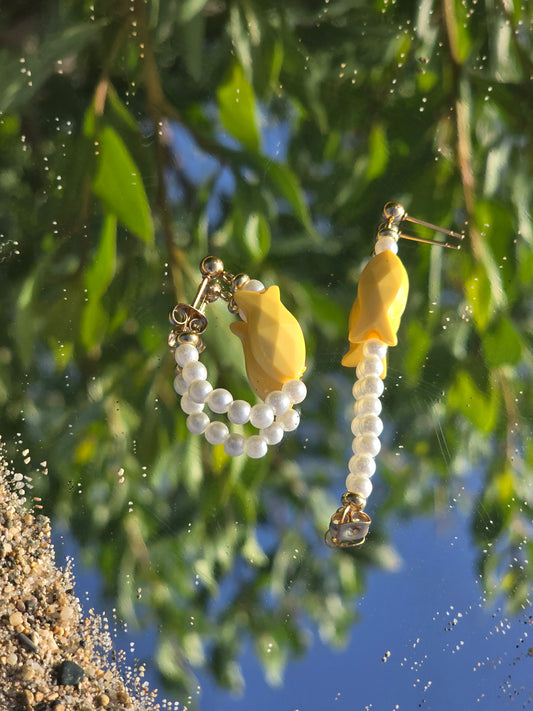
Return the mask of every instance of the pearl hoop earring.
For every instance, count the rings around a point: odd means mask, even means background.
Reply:
[[[461,249],[458,244],[420,238],[400,232],[404,222],[409,221],[461,240],[465,236],[408,216],[404,208],[398,202],[388,202],[383,209],[383,222],[379,227],[373,255],[361,274],[356,298],[350,314],[349,325],[350,349],[341,362],[345,367],[356,367],[356,380],[352,391],[355,402],[351,430],[354,438],[352,446],[353,454],[348,464],[349,473],[346,479],[346,491],[342,496],[341,505],[333,515],[324,539],[329,547],[344,547],[362,545],[369,530],[371,519],[364,509],[373,488],[371,479],[376,469],[375,458],[382,447],[379,438],[384,426],[379,416],[382,408],[380,398],[383,392],[387,366],[386,357],[388,348],[397,344],[397,333],[407,299],[409,286],[407,273],[397,254],[399,237],[454,249]]]
[[[266,455],[269,445],[276,445],[282,440],[284,433],[295,430],[299,426],[300,414],[293,406],[302,402],[306,395],[306,386],[300,379],[305,369],[305,343],[300,324],[281,302],[278,286],[266,287],[259,281],[242,274],[233,275],[224,269],[223,263],[218,257],[208,256],[202,260],[200,267],[202,280],[192,304],[177,304],[170,312],[169,319],[172,326],[168,341],[176,362],[174,389],[180,397],[181,408],[187,415],[187,429],[194,434],[202,434],[211,445],[223,445],[226,454],[233,457],[245,453],[253,459]],[[214,387],[207,379],[207,368],[198,358],[205,348],[202,336],[209,324],[204,312],[208,303],[214,302],[220,298],[225,300],[231,313],[240,315],[241,320],[231,324],[230,329],[242,342],[248,379],[252,388],[261,401],[253,405],[244,400],[235,400],[227,389]],[[227,424],[219,420],[211,421],[205,410],[206,405],[213,413],[225,415],[230,424],[241,426],[249,422],[258,431],[247,437],[239,432],[231,433]]]

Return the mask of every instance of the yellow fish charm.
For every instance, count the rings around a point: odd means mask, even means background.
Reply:
[[[363,270],[359,281],[357,295],[349,317],[349,333],[350,349],[342,360],[343,366],[356,367],[362,358],[362,349],[364,342],[371,338],[377,338],[389,346],[395,346],[397,342],[397,333],[407,300],[409,285],[407,273],[400,259],[389,249],[374,255]],[[386,378],[386,363],[384,358],[384,371],[381,377]]]
[[[242,289],[235,290],[234,299],[240,310],[244,314],[245,320],[230,324],[231,331],[241,339],[243,347],[247,374],[251,387],[262,400],[272,391],[280,390],[284,382],[299,378],[305,370],[305,342],[301,328],[297,320],[280,301],[280,288],[274,285],[262,292],[249,291]]]

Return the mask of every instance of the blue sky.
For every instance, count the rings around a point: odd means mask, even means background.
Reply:
[[[507,616],[497,600],[486,602],[475,572],[475,550],[469,538],[466,518],[459,511],[451,510],[446,520],[420,520],[394,524],[394,537],[403,563],[397,572],[373,571],[368,577],[366,594],[356,602],[360,620],[352,629],[349,644],[343,650],[331,650],[314,635],[310,650],[304,658],[289,664],[281,688],[269,688],[251,648],[246,649],[241,660],[246,687],[243,697],[234,697],[216,687],[204,675],[199,675],[200,707],[203,711],[273,711],[384,710],[424,708],[439,711],[482,709],[521,708],[533,703],[533,642],[531,608],[514,618]],[[131,641],[135,641],[135,656],[148,660],[148,678],[152,687],[162,688],[151,662],[156,636],[155,629],[118,633],[117,646],[128,649]],[[80,596],[87,591],[91,606],[110,611],[113,602],[102,600],[100,574],[83,569],[78,561],[76,565],[77,591]],[[56,537],[59,563],[66,553],[77,555],[76,547],[69,539]]]

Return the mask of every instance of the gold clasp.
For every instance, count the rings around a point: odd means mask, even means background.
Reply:
[[[388,229],[395,233],[397,237],[428,244],[458,250],[462,247],[461,246],[451,242],[444,242],[422,238],[417,236],[404,233],[400,231],[403,222],[406,221],[420,225],[462,241],[465,237],[462,234],[439,227],[425,221],[409,216],[402,205],[395,201],[388,201],[383,208],[383,217],[385,221],[380,227],[378,231],[378,236],[384,236],[382,233]]]
[[[242,287],[249,279],[247,275],[243,274],[234,275],[225,271],[223,262],[219,257],[207,256],[202,261],[200,265],[202,280],[198,288],[192,304],[179,303],[170,311],[169,320],[172,326],[168,341],[169,346],[173,348],[182,343],[190,343],[196,346],[201,353],[206,348],[200,336],[207,328],[208,320],[204,313],[206,306],[220,298],[226,301],[231,312],[235,313],[238,309],[235,305],[233,297],[235,290]]]
[[[330,520],[329,528],[325,535],[325,543],[331,548],[338,548],[359,546],[363,544],[370,528],[371,520],[370,516],[362,510],[366,504],[366,500],[357,494],[350,492],[345,492],[342,497],[342,504],[332,516]]]

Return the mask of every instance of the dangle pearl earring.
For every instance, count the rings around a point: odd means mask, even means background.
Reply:
[[[421,238],[401,232],[403,222],[410,221],[462,240],[463,235],[443,229],[409,216],[398,202],[388,202],[383,209],[384,222],[379,227],[373,256],[363,270],[359,281],[357,295],[350,314],[349,323],[350,349],[341,362],[345,367],[356,367],[356,380],[352,391],[355,402],[351,430],[354,437],[352,446],[353,454],[348,464],[349,473],[346,479],[346,491],[342,496],[341,505],[333,515],[325,539],[329,547],[344,547],[360,545],[364,542],[371,523],[370,517],[364,510],[373,488],[371,479],[376,469],[375,459],[381,448],[379,437],[383,429],[380,397],[384,390],[383,380],[386,375],[386,359],[388,347],[397,345],[397,333],[407,299],[409,286],[407,273],[397,254],[399,237],[459,250],[460,245]]]
[[[292,431],[298,427],[300,416],[293,406],[302,402],[306,395],[306,386],[300,379],[305,369],[305,344],[301,327],[296,319],[281,302],[278,286],[266,287],[259,281],[242,274],[233,275],[224,269],[223,263],[218,257],[208,256],[202,260],[200,267],[202,280],[192,305],[180,303],[173,308],[169,316],[172,327],[168,341],[176,362],[175,390],[181,398],[181,408],[188,415],[187,427],[192,434],[203,434],[211,445],[222,445],[229,456],[238,456],[245,453],[252,458],[259,458],[267,454],[268,446],[280,443],[285,432]],[[230,324],[230,330],[242,340],[248,378],[252,388],[262,401],[253,405],[244,400],[235,400],[227,389],[213,387],[207,378],[207,369],[198,358],[206,347],[201,336],[209,323],[204,313],[206,306],[220,298],[225,300],[231,313],[240,315],[241,321]],[[249,423],[259,431],[247,437],[238,432],[231,434],[226,422],[212,421],[205,411],[205,404],[213,413],[226,415],[229,422],[239,426]]]

